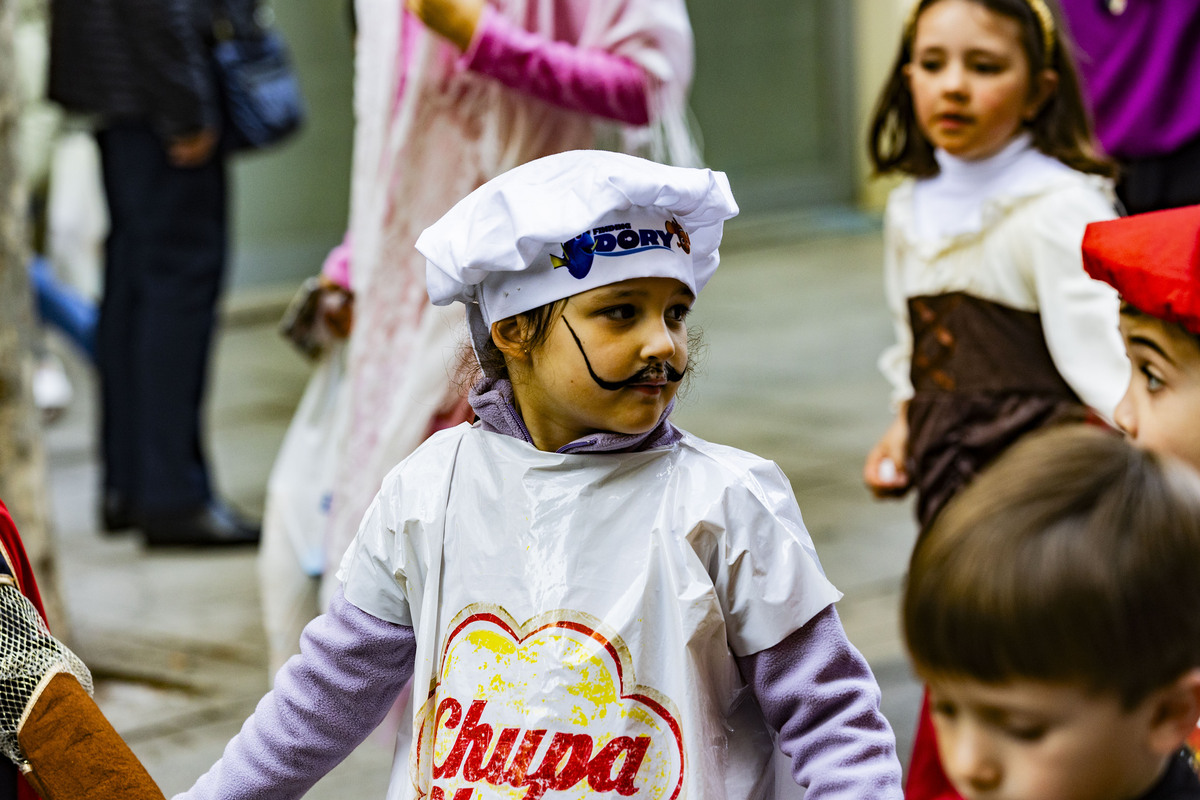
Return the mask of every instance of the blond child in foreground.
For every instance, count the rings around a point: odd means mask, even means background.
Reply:
[[[904,599],[903,623],[907,644],[918,674],[928,682],[940,756],[949,779],[964,797],[1022,800],[1179,800],[1200,797],[1200,785],[1184,743],[1200,716],[1200,534],[1200,476],[1173,460],[1096,429],[1080,426],[1036,434],[1016,445],[949,505],[914,552]]]

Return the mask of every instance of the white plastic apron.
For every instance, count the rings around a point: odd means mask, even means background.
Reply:
[[[389,799],[580,798],[592,797],[707,798],[760,796],[770,788],[771,738],[740,678],[733,655],[748,655],[776,644],[841,595],[824,576],[787,480],[772,462],[688,436],[674,446],[644,453],[568,455],[541,452],[521,441],[462,425],[433,437],[390,474],[342,563],[346,599],[376,617],[414,626],[417,635],[411,751],[394,769]]]

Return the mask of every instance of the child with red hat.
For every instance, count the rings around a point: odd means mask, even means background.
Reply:
[[[1082,245],[1085,268],[1094,277],[1114,286],[1122,297],[1120,327],[1133,369],[1130,385],[1114,414],[1115,421],[1135,440],[1150,449],[1170,453],[1200,468],[1200,375],[1200,205],[1089,224]]]

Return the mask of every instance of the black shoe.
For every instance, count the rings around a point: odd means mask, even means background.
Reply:
[[[136,518],[124,494],[114,489],[104,489],[101,510],[101,518],[102,530],[106,533],[115,533],[136,527]]]
[[[256,545],[260,538],[260,527],[242,518],[227,506],[215,500],[200,509],[187,513],[163,515],[146,515],[140,523],[147,547],[224,547]]]

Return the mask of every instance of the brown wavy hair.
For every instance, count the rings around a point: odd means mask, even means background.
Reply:
[[[1117,170],[1115,163],[1104,154],[1095,136],[1091,117],[1083,96],[1078,72],[1073,55],[1074,44],[1064,26],[1063,17],[1054,0],[1044,0],[1054,19],[1054,45],[1047,55],[1040,22],[1026,0],[969,0],[993,12],[1015,20],[1020,25],[1020,40],[1029,64],[1032,92],[1036,76],[1048,68],[1059,75],[1057,88],[1028,125],[1036,149],[1081,172],[1113,177]],[[915,22],[904,31],[899,50],[887,81],[876,104],[869,133],[868,148],[876,176],[899,172],[918,177],[931,177],[939,173],[932,146],[920,129],[915,115],[913,96],[902,70],[913,60]],[[912,18],[916,19],[928,8],[942,0],[920,0]]]

